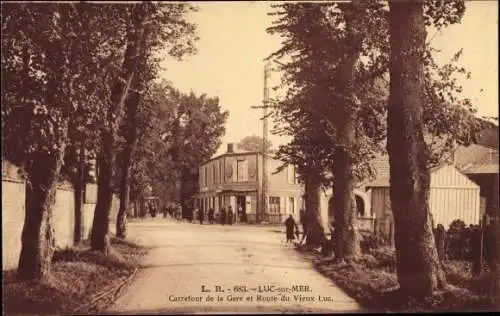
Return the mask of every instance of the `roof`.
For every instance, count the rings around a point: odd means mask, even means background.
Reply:
[[[387,174],[374,180],[366,184],[365,187],[389,187],[390,185],[390,176],[391,175]],[[433,173],[437,171],[443,167],[447,165],[449,165],[449,163],[444,162],[440,164],[429,169],[429,173]]]
[[[499,172],[499,165],[498,163],[496,164],[484,164],[468,167],[469,168],[463,170],[462,172],[466,174],[498,174]]]
[[[499,150],[476,144],[473,144],[467,147],[463,146],[459,146],[454,153],[456,165],[460,171],[466,174],[493,174],[498,173],[499,167],[498,169]]]
[[[226,152],[219,155],[214,156],[211,158],[201,163],[200,166],[202,166],[212,161],[225,156],[230,156],[247,155],[251,154],[262,155],[262,153],[258,151],[249,151],[235,150],[237,151],[230,152]],[[269,158],[274,159],[275,159],[274,155],[270,154],[265,155]]]

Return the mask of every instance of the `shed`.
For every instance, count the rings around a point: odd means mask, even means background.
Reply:
[[[451,164],[445,163],[430,170],[430,186],[429,207],[434,220],[434,225],[441,224],[447,229],[452,221],[458,219],[464,221],[467,225],[472,224],[479,224],[482,217],[480,210],[480,187],[472,181]],[[376,214],[377,222],[377,232],[382,232],[388,236],[393,235],[393,221],[389,191],[389,177],[385,176],[374,181],[366,185],[371,202],[372,212]]]

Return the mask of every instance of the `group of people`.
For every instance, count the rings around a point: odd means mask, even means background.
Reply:
[[[163,208],[163,215],[165,219],[168,215],[168,217],[177,219],[181,219],[182,215],[182,209],[180,205],[176,205],[170,204],[169,205],[165,205]]]
[[[229,205],[226,212],[226,210],[224,206],[220,209],[219,216],[219,222],[223,225],[227,224],[231,225],[237,221],[237,215],[233,210],[231,205]],[[201,208],[197,210],[198,215],[198,219],[201,225],[203,223],[207,214],[209,224],[213,224],[216,220],[215,215],[215,211],[211,206],[206,213],[202,208]],[[241,215],[240,213],[240,217],[241,219]]]

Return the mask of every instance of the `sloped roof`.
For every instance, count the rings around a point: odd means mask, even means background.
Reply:
[[[387,174],[372,181],[366,184],[365,187],[389,187],[390,185],[390,176],[388,172]],[[446,162],[444,162],[440,164],[429,169],[430,174],[437,172],[439,170],[445,166],[449,166],[450,164]],[[456,170],[460,172],[458,169]]]
[[[469,167],[469,168],[463,170],[462,172],[466,174],[498,174],[499,172],[499,165],[498,163],[496,164],[483,164]]]
[[[467,147],[463,146],[459,146],[454,152],[455,162],[459,170],[466,174],[485,173],[498,173],[499,150],[477,144],[473,144]]]
[[[467,165],[476,165],[494,163],[495,161],[498,162],[498,150],[477,144],[472,144],[469,146],[459,146],[454,152],[454,157],[456,165],[460,168],[464,168],[465,169]]]

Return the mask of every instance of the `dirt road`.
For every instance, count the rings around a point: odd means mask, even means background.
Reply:
[[[110,313],[129,314],[215,313],[220,312],[228,313],[289,312],[297,313],[318,312],[353,312],[360,311],[359,305],[331,282],[314,270],[311,263],[305,260],[293,249],[283,244],[284,234],[275,233],[275,228],[236,225],[232,226],[190,224],[159,219],[141,222],[129,223],[129,239],[153,248],[145,259],[144,265],[132,283],[109,310]]]

